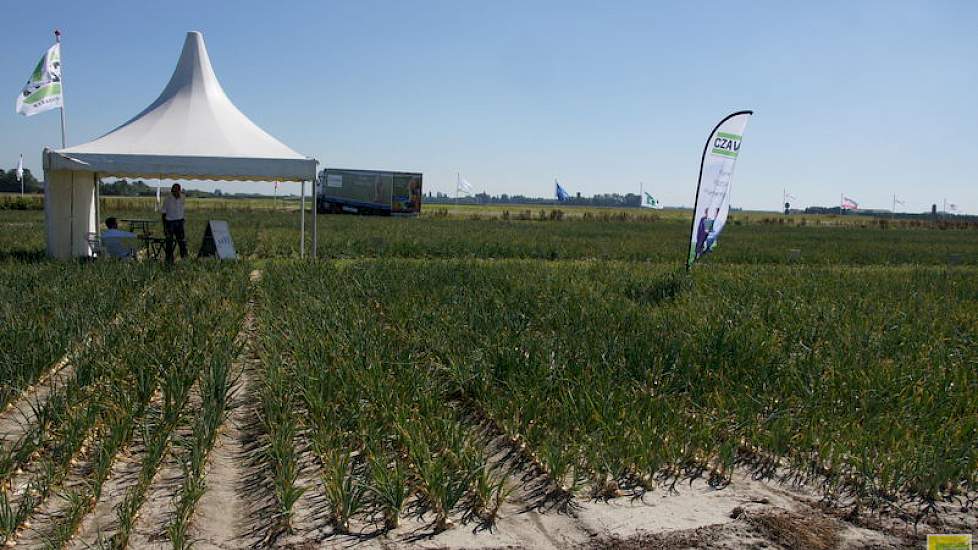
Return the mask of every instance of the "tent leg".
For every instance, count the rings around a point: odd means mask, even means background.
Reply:
[[[69,225],[69,251],[68,258],[75,258],[74,224],[74,186],[75,172],[71,172],[70,178]]]
[[[96,235],[100,238],[101,234],[100,223],[101,218],[100,205],[100,179],[97,173],[93,173],[94,182],[95,190],[95,207],[96,229]]]
[[[300,195],[300,258],[305,258],[305,180],[300,183],[301,192]]]
[[[311,252],[313,260],[318,258],[318,192],[318,180],[314,180],[312,184],[311,195],[312,193],[312,248]]]

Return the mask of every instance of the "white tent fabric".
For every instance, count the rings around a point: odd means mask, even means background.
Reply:
[[[299,154],[261,129],[235,107],[223,90],[212,68],[201,32],[188,32],[179,61],[167,86],[154,102],[135,117],[103,136],[87,143],[47,153],[45,166],[51,170],[70,170],[96,172],[103,176],[278,181],[311,181],[315,179],[317,161]]]
[[[58,150],[44,149],[47,250],[49,256],[63,258],[92,255],[89,236],[97,232],[97,181],[101,176],[236,181],[315,181],[317,160],[299,154],[261,129],[236,108],[226,95],[212,68],[201,32],[188,32],[180,58],[168,84],[158,98],[138,115],[105,135],[87,143]],[[301,249],[304,254],[304,214],[300,213],[302,230]],[[313,242],[317,235],[313,224]]]

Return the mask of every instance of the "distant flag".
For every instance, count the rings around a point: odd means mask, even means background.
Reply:
[[[17,181],[21,184],[21,194],[24,194],[23,169],[23,156],[24,155],[20,154],[17,167],[15,172]]]
[[[60,42],[50,47],[38,62],[30,77],[16,100],[16,112],[25,116],[29,116],[52,109],[63,107],[63,94],[61,78],[61,63]]]
[[[951,212],[958,212],[958,207],[956,204],[952,203],[948,203],[948,211]]]
[[[894,204],[896,205],[905,206],[906,203],[903,201],[895,197],[894,198]]]
[[[843,196],[841,204],[841,209],[846,210],[858,210],[858,203],[854,200],[850,198]]]
[[[470,196],[473,192],[473,188],[470,182],[469,182],[458,173],[457,176],[457,193],[463,193]]]
[[[162,211],[161,190],[159,184],[156,188],[156,211],[158,212]]]
[[[686,265],[688,270],[695,261],[715,248],[718,236],[725,225],[729,211],[731,183],[745,127],[753,111],[739,111],[724,118],[712,131],[704,147],[702,157],[693,215],[689,251]]]
[[[647,208],[659,208],[659,202],[647,192],[643,191],[643,195],[642,199],[641,206]]]
[[[555,193],[557,201],[564,201],[571,197],[566,191],[559,183],[556,177],[554,181],[555,185]]]
[[[660,208],[658,200],[653,197],[648,193],[644,191],[644,184],[640,182],[640,191],[639,195],[640,199],[640,207],[647,208]]]
[[[796,200],[796,197],[790,193],[785,189],[783,192],[783,196],[782,201],[786,216],[789,212],[790,206],[790,201]]]

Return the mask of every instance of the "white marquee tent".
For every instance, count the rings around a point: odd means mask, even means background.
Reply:
[[[82,257],[91,255],[88,236],[98,230],[98,182],[100,177],[136,177],[165,179],[291,181],[302,182],[301,247],[304,255],[305,181],[315,182],[317,161],[299,154],[261,129],[235,107],[223,90],[212,68],[201,32],[188,32],[177,66],[169,82],[158,98],[138,115],[101,137],[87,143],[58,150],[45,149],[43,156],[45,176],[45,211],[48,255],[57,258]],[[316,241],[315,214],[313,220],[313,255]]]

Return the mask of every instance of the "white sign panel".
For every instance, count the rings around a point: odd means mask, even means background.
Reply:
[[[210,220],[206,228],[199,254],[200,257],[216,256],[220,259],[225,260],[235,260],[237,257],[227,222],[222,220]]]

